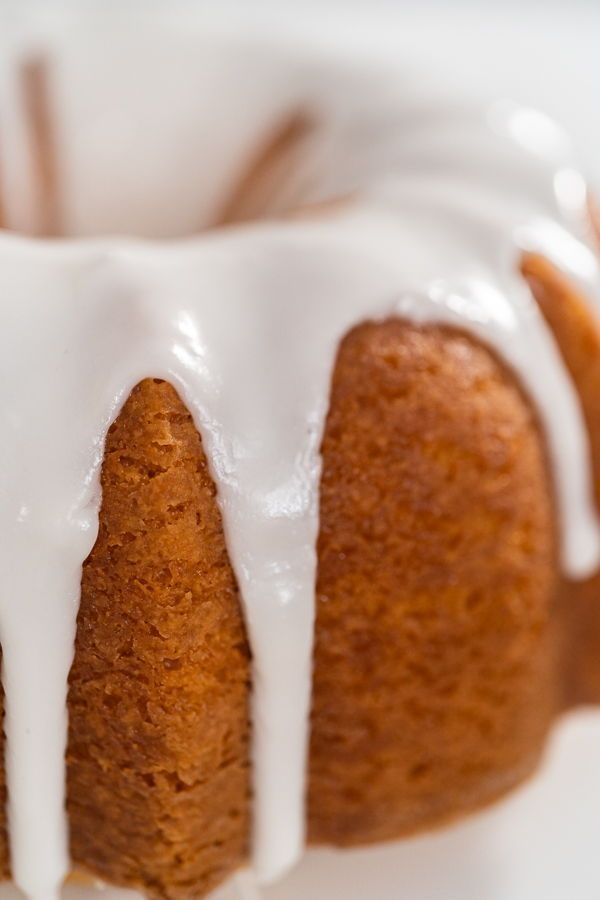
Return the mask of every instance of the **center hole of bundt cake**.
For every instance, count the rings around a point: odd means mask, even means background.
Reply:
[[[39,236],[89,236],[105,234],[130,234],[142,237],[177,238],[241,222],[279,217],[304,204],[296,175],[312,129],[308,116],[303,111],[278,109],[266,117],[263,110],[256,128],[248,126],[248,115],[242,116],[243,93],[227,111],[227,122],[217,113],[211,122],[205,103],[165,112],[165,122],[157,109],[153,124],[143,103],[137,121],[130,107],[134,91],[125,89],[123,98],[103,96],[96,87],[92,102],[98,108],[72,111],[73,101],[55,76],[54,62],[51,58],[35,57],[22,61],[18,75],[23,142],[21,181],[27,184],[27,211],[3,202],[0,170],[0,222],[4,227]],[[238,115],[245,120],[235,141],[235,127],[230,123]],[[178,134],[162,135],[162,128]]]

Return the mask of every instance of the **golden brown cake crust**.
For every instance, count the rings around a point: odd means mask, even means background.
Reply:
[[[596,321],[590,313],[588,303],[578,295],[566,278],[542,257],[530,255],[524,259],[522,269],[553,332],[579,394],[590,440],[597,503],[600,505],[600,330]],[[600,703],[600,573],[585,581],[573,582],[563,579],[560,592],[565,666],[564,685],[566,702],[570,704],[589,703]]]
[[[215,491],[192,420],[170,385],[148,380],[134,390],[108,437],[102,476],[103,499],[98,540],[84,568],[75,657],[69,692],[68,804],[73,862],[112,882],[141,886],[151,897],[200,897],[246,858],[249,829],[248,697],[249,661],[236,586],[227,558]]]
[[[556,573],[553,513],[543,450],[529,406],[512,380],[488,351],[461,334],[395,322],[359,326],[343,341],[333,380],[331,406],[324,440],[309,803],[310,836],[313,841],[352,844],[391,838],[433,824],[487,802],[523,778],[535,765],[556,704],[552,616]]]
[[[548,725],[558,706],[556,625],[568,623],[571,697],[600,699],[600,652],[600,616],[596,615],[597,578],[580,587],[562,583],[560,616],[555,604],[557,584],[555,517],[542,440],[531,409],[514,380],[489,351],[462,333],[394,321],[358,326],[342,343],[335,369],[323,451],[314,693],[309,781],[309,832],[312,841],[352,844],[393,837],[432,825],[487,802],[525,776],[536,762]],[[84,568],[75,661],[70,679],[68,789],[73,863],[109,881],[140,887],[156,898],[200,897],[247,858],[249,838],[249,656],[234,576],[227,557],[215,490],[193,421],[170,385],[150,380],[135,388],[108,437],[102,476],[103,496],[98,541]],[[580,390],[597,462],[600,458],[600,341],[581,302],[549,266],[529,259],[524,266]],[[8,874],[5,819],[0,813],[0,864]]]

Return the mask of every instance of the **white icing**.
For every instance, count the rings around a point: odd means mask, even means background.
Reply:
[[[6,235],[0,239],[0,401],[4,431],[0,452],[2,594],[0,598],[0,639],[3,645],[11,849],[15,882],[35,900],[53,898],[68,866],[64,805],[65,691],[72,651],[81,567],[96,538],[103,439],[132,387],[145,376],[164,377],[180,391],[201,434],[218,490],[229,553],[240,587],[253,655],[254,864],[261,881],[275,879],[298,858],[304,841],[304,788],[313,627],[321,440],[335,355],[340,339],[355,323],[394,315],[466,328],[495,348],[516,372],[539,410],[554,466],[565,572],[583,578],[599,564],[600,534],[593,502],[588,440],[577,395],[543,319],[517,271],[522,249],[537,249],[581,283],[590,299],[600,297],[598,263],[584,242],[585,191],[561,133],[545,117],[503,103],[483,114],[426,89],[419,73],[382,72],[297,51],[139,27],[138,32],[94,30],[94,34],[50,27],[34,44],[48,55],[59,165],[61,223],[78,240],[38,241]],[[182,242],[84,238],[95,233],[133,233],[157,239],[182,236],[210,225],[249,159],[284,116],[306,111],[315,126],[281,195],[309,203],[348,195],[346,204],[301,220],[207,231]],[[11,226],[35,232],[35,207],[19,208],[19,198],[35,197],[25,128],[19,127],[22,147],[0,171]],[[11,76],[0,91],[0,126],[20,119]],[[14,66],[28,51],[22,39],[18,53],[7,54]]]

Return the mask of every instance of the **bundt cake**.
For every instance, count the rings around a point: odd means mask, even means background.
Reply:
[[[4,61],[0,104],[0,198],[5,231],[0,238],[0,497],[4,733],[0,851],[1,871],[34,900],[54,899],[67,872],[77,871],[160,898],[199,898],[251,860],[259,880],[273,880],[295,862],[307,840],[347,845],[391,839],[441,824],[491,802],[534,771],[551,724],[567,704],[600,699],[599,521],[600,479],[600,282],[586,188],[560,129],[538,112],[501,102],[482,110],[431,86],[422,74],[260,41],[107,20],[79,29],[61,19],[15,42]]]

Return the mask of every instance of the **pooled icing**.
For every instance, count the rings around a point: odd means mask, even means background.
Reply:
[[[523,250],[541,252],[579,284],[592,303],[600,298],[598,263],[585,241],[585,188],[560,129],[540,114],[504,103],[479,111],[429,88],[420,74],[323,59],[304,47],[294,51],[148,28],[90,35],[62,29],[19,39],[5,56],[0,102],[0,132],[12,134],[0,166],[0,185],[9,227],[36,234],[36,176],[16,71],[30,52],[46,57],[57,152],[61,241],[3,235],[0,239],[0,399],[4,435],[0,447],[2,593],[0,599],[10,836],[14,881],[34,900],[54,898],[68,866],[65,802],[66,687],[73,647],[82,563],[94,545],[98,525],[99,477],[105,436],[133,386],[146,377],[163,377],[176,387],[195,419],[217,487],[229,555],[239,585],[253,658],[253,861],[260,880],[275,879],[297,859],[303,847],[305,778],[315,596],[321,442],[337,345],[348,330],[361,321],[397,316],[465,328],[495,349],[518,376],[539,412],[555,473],[563,570],[576,579],[595,571],[600,557],[600,530],[594,506],[588,442],[579,401],[552,336],[518,271]],[[301,218],[209,230],[236,180],[270,129],[300,110],[314,123],[295,169],[280,191],[295,206],[347,197],[344,203]],[[134,234],[153,239],[88,237],[97,234]]]

